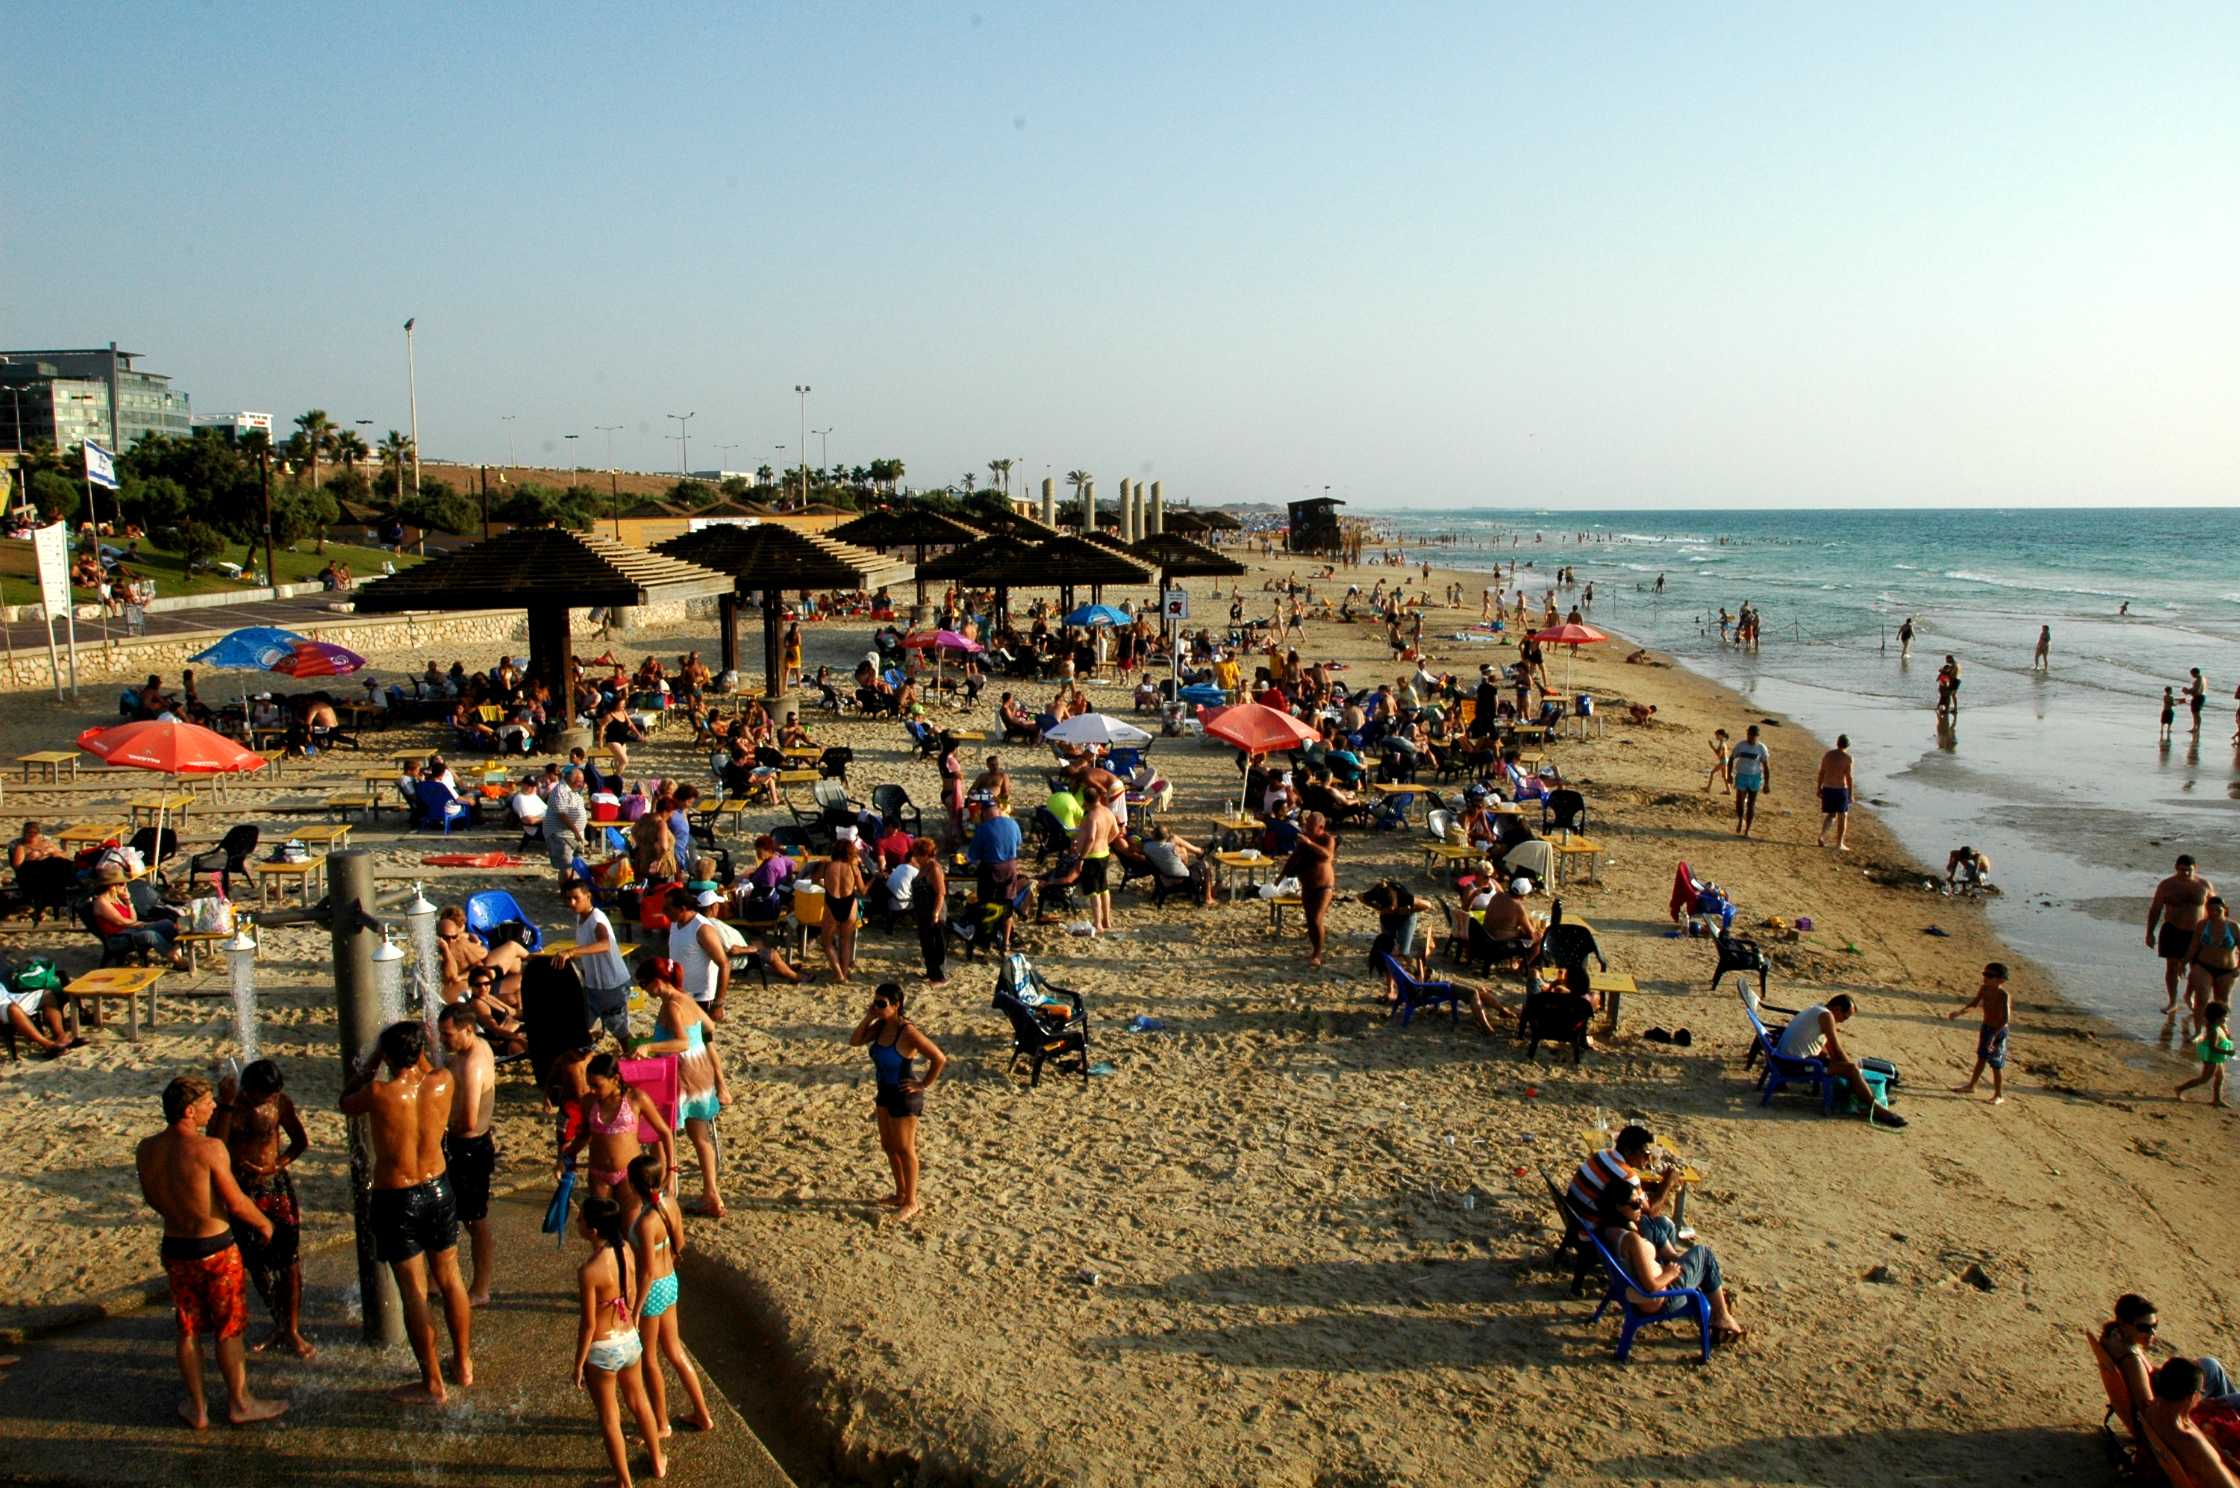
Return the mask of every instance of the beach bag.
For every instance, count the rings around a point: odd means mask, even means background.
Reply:
[[[59,990],[64,984],[64,979],[56,962],[48,955],[32,955],[15,964],[13,972],[4,979],[9,987],[19,992]]]
[[[229,900],[221,894],[196,897],[188,903],[186,919],[191,930],[199,933],[230,934],[234,928],[233,910]]]

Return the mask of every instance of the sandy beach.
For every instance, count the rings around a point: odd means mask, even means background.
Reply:
[[[857,986],[737,987],[720,1043],[736,1104],[723,1116],[730,1216],[694,1232],[737,1276],[796,1438],[833,1482],[1184,1484],[2097,1482],[2099,1391],[2078,1337],[2124,1289],[2155,1297],[2170,1344],[2196,1354],[2240,1352],[2240,1321],[2217,1295],[2211,1176],[2229,1144],[2229,1114],[2169,1099],[2188,1066],[2065,1004],[1989,930],[1982,906],[1937,896],[1868,809],[1853,816],[1851,854],[1817,850],[1810,776],[1822,743],[1681,668],[1625,665],[1616,643],[1552,662],[1603,701],[1608,731],[1550,752],[1592,807],[1600,882],[1564,886],[1565,915],[1592,921],[1611,966],[1637,977],[1618,1035],[1580,1065],[1439,1019],[1390,1024],[1363,965],[1374,917],[1340,897],[1327,969],[1310,973],[1296,917],[1274,936],[1262,905],[1116,899],[1117,933],[1093,941],[1038,927],[1036,964],[1089,999],[1094,1055],[1114,1072],[1092,1080],[1012,1077],[985,961],[924,988],[910,933],[865,934]],[[161,1084],[235,1051],[219,974],[169,978],[160,1026],[129,1044],[115,1021],[85,1050],[0,1071],[0,1196],[14,1233],[0,1266],[0,1323],[23,1328],[154,1272],[155,1227],[136,1199],[130,1146],[155,1127]],[[1541,1180],[1578,1162],[1583,1128],[1641,1120],[1704,1174],[1687,1218],[1720,1258],[1748,1340],[1701,1367],[1675,1327],[1646,1331],[1627,1367],[1547,1256],[1556,1231]],[[1904,1133],[1829,1118],[1795,1095],[1762,1110],[1740,1063],[1747,1029],[1731,991],[1710,991],[1711,944],[1667,936],[1666,894],[1680,858],[1735,895],[1740,925],[1810,916],[1811,933],[1774,945],[1773,1003],[1795,1007],[1847,990],[1862,1004],[1846,1040],[1901,1067]],[[310,1122],[313,1150],[298,1168],[310,1236],[347,1231],[338,1063],[323,931],[270,929],[258,965],[266,1044]],[[911,1017],[952,1059],[920,1123],[926,1213],[910,1226],[886,1220],[865,1057],[845,1044],[872,983],[893,976],[911,989]],[[1992,958],[2013,963],[2018,1010],[2006,1105],[1946,1093],[1973,1061],[1973,1024],[1944,1022]],[[550,927],[561,913],[540,860],[503,872],[421,868],[434,838],[406,839],[393,812],[355,842],[447,904],[480,887],[508,887]],[[1735,841],[1726,797],[1702,788],[1709,730],[1763,721],[1777,773],[1754,841]],[[931,812],[939,784],[895,726],[804,714],[819,741],[853,746],[852,790],[897,780]],[[1154,757],[1178,791],[1171,820],[1196,839],[1237,777],[1227,749],[1163,738]],[[1428,895],[1419,812],[1409,832],[1347,832],[1337,857],[1341,897],[1393,876]],[[0,752],[56,747],[114,710],[91,688],[77,710],[20,692],[0,712]],[[90,775],[73,786],[7,788],[6,822],[88,820],[149,783]],[[307,801],[437,733],[391,731],[244,795]],[[504,1079],[498,1100],[506,1173],[533,1182],[547,1156],[540,1103],[524,1078]],[[1393,679],[1381,628],[1309,621],[1303,654],[1347,661],[1349,686]],[[1434,669],[1464,673],[1507,650],[1440,639],[1476,619],[1476,575],[1433,573],[1466,582],[1469,611],[1434,610],[1424,629]],[[72,972],[96,959],[80,930],[0,925],[0,949],[52,953]],[[807,626],[808,665],[846,666],[864,650],[868,623]],[[633,768],[703,780],[705,765],[676,730],[633,754]],[[712,625],[618,639],[618,657],[712,647]],[[1039,800],[1037,750],[1000,749],[1028,806]],[[1249,610],[1266,613],[1263,579],[1307,567],[1278,557],[1241,582]],[[205,847],[226,824],[199,800],[185,840]],[[2159,965],[2140,948],[2136,997],[2159,1001]],[[2143,918],[2151,877],[2109,886]],[[1650,1026],[1692,1030],[1687,1049],[1643,1040]],[[382,654],[383,673],[417,670],[428,655]],[[483,666],[522,642],[460,653]],[[1614,702],[1657,706],[1639,727]],[[1092,694],[1125,713],[1125,685]]]

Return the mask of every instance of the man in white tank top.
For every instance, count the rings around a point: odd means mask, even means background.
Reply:
[[[701,914],[693,893],[680,887],[669,892],[667,904],[670,923],[667,957],[678,965],[684,988],[711,1018],[721,1022],[730,980],[730,963],[721,934],[715,923]]]

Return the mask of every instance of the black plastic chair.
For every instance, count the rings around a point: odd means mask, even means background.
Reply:
[[[216,847],[193,855],[188,861],[188,880],[190,885],[201,874],[215,872],[218,876],[221,889],[228,898],[232,898],[231,879],[235,873],[254,873],[248,866],[259,846],[260,829],[252,824],[240,824],[229,829]]]
[[[912,803],[905,788],[898,784],[883,784],[874,787],[871,793],[870,806],[883,822],[905,826],[914,837],[923,834],[922,814],[919,807]]]
[[[1077,1057],[1085,1090],[1089,1082],[1089,1063],[1086,1052],[1090,1037],[1085,1001],[1077,990],[1052,984],[1037,971],[1024,954],[1013,953],[1000,966],[992,1003],[1011,1023],[1013,1035],[1012,1059],[1008,1068],[1015,1071],[1022,1058],[1030,1063],[1030,1088],[1038,1087],[1043,1064],[1054,1060],[1062,1062],[1070,1055]],[[1018,995],[1029,986],[1051,1001],[1039,1007],[1029,1007]]]
[[[1554,829],[1564,829],[1583,834],[1587,831],[1588,807],[1583,795],[1574,789],[1560,788],[1550,792],[1541,802],[1541,831],[1543,835]]]

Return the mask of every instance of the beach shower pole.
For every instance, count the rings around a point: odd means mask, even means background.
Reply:
[[[346,1080],[375,1055],[383,1011],[375,953],[385,940],[372,913],[375,895],[374,859],[370,850],[352,849],[332,855],[328,861],[330,931],[341,1051]],[[401,1306],[389,1268],[378,1260],[368,1222],[373,1166],[368,1117],[356,1116],[346,1121],[358,1267],[362,1341],[380,1347],[405,1343]]]

